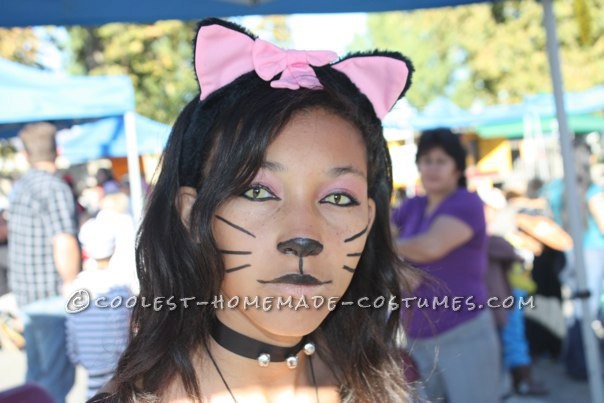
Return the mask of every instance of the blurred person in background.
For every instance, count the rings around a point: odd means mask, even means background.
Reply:
[[[8,239],[8,226],[4,211],[0,209],[0,296],[4,295],[9,291],[8,284],[8,277],[7,273],[8,269],[8,258],[7,253],[8,245],[7,247]]]
[[[114,232],[115,240],[115,250],[111,259],[112,264],[115,268],[115,274],[127,282],[134,293],[138,295],[139,285],[136,271],[135,248],[135,224],[130,211],[129,199],[127,195],[121,192],[105,195],[100,202],[100,211],[96,214],[96,219],[111,223]]]
[[[591,160],[592,154],[589,146],[581,137],[576,137],[573,143],[573,151],[580,216],[579,218],[582,231],[584,261],[587,286],[589,293],[590,318],[595,319],[594,328],[598,329],[600,340],[604,335],[602,331],[602,303],[604,275],[604,187],[599,180],[594,181],[591,174],[592,166]],[[573,306],[574,316],[568,329],[568,334],[564,344],[563,358],[569,375],[579,379],[587,379],[587,371],[585,363],[585,354],[583,350],[580,320],[583,316],[580,299],[576,299]],[[569,214],[566,202],[564,180],[560,178],[552,181],[544,186],[542,194],[549,202],[555,221],[566,229],[569,229]],[[561,275],[561,282],[573,292],[578,290],[576,271],[572,264],[574,260],[570,247],[566,253],[568,263]]]
[[[116,250],[116,243],[118,230],[110,215],[101,211],[98,216],[87,221],[80,230],[79,237],[84,252],[89,257],[86,270],[80,273],[70,287],[70,294],[85,292],[92,301],[98,301],[100,306],[93,302],[86,310],[67,314],[67,342],[69,357],[74,365],[82,365],[88,373],[87,398],[91,398],[112,376],[118,360],[128,341],[130,310],[125,302],[134,295],[122,272],[122,267],[116,266],[113,257]]]
[[[55,126],[48,123],[33,123],[25,126],[19,133],[31,169],[15,183],[10,198],[8,231],[9,247],[9,283],[22,314],[26,344],[27,366],[26,382],[37,383],[45,388],[58,403],[63,403],[74,382],[75,370],[67,355],[65,333],[65,309],[61,295],[63,288],[74,280],[81,267],[79,244],[77,238],[76,208],[71,188],[57,175],[56,162]]]
[[[490,297],[496,297],[500,303],[513,296],[514,306],[506,307],[502,306],[493,309],[500,338],[503,366],[510,374],[513,393],[524,396],[540,396],[548,393],[544,385],[534,379],[532,371],[532,360],[529,343],[525,333],[525,311],[520,303],[521,299],[527,301],[528,296],[536,291],[536,285],[527,269],[532,264],[533,254],[527,248],[526,244],[529,234],[519,235],[519,230],[516,225],[516,212],[513,206],[509,205],[503,193],[497,188],[479,188],[478,193],[484,202],[488,239],[488,260],[487,283]],[[531,238],[528,242],[529,247],[534,246],[538,241]],[[540,253],[542,245],[538,245],[534,253]]]
[[[120,184],[116,180],[113,175],[112,169],[107,168],[98,168],[96,175],[97,186],[102,189],[102,195],[106,195],[119,192],[120,190]]]
[[[400,232],[395,247],[399,255],[425,272],[428,276],[414,291],[413,296],[428,301],[428,307],[422,308],[414,304],[406,329],[409,339],[408,348],[419,369],[424,387],[425,397],[430,401],[443,399],[452,403],[481,402],[495,402],[499,400],[500,366],[499,344],[492,312],[486,309],[476,309],[478,305],[487,306],[486,272],[487,268],[487,240],[485,219],[481,199],[466,189],[466,152],[458,136],[447,129],[436,129],[423,132],[419,141],[416,160],[425,195],[411,198],[393,212],[392,220]],[[476,305],[462,303],[458,310],[441,305],[433,309],[432,303],[437,297],[440,302],[447,297],[450,304],[455,297]]]

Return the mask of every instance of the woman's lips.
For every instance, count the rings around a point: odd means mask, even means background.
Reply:
[[[321,281],[315,277],[311,275],[305,274],[291,273],[269,280],[256,280],[261,284],[286,284],[300,286],[318,286],[331,283],[331,280],[327,281]]]

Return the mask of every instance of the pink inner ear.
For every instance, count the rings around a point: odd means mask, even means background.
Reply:
[[[242,33],[217,24],[201,27],[197,36],[195,51],[195,68],[201,92],[201,100],[207,98],[211,93],[233,81],[240,76],[254,69],[251,53],[254,40]]]
[[[406,85],[409,73],[408,65],[403,61],[395,58],[384,56],[359,56],[350,58],[331,66],[346,75],[359,89],[362,93],[366,95],[372,104],[378,118],[382,119],[395,104]]]

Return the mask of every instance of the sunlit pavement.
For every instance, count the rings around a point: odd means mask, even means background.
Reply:
[[[589,390],[589,386],[587,381],[576,381],[570,378],[565,374],[563,366],[558,362],[547,359],[541,359],[534,364],[533,375],[535,379],[542,382],[549,390],[549,394],[542,397],[527,397],[513,396],[503,401],[506,403],[565,403],[571,402],[582,403],[587,403],[591,401]]]
[[[12,351],[0,350],[0,375],[0,391],[23,384],[25,378],[26,364],[25,354],[23,351],[15,350]],[[78,366],[76,373],[76,381],[74,386],[67,397],[67,403],[81,403],[85,401],[86,393],[86,384],[87,378],[85,370]]]

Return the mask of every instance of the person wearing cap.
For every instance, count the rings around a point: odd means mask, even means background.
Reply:
[[[41,122],[27,125],[18,133],[31,168],[14,185],[9,200],[9,285],[15,296],[22,315],[26,344],[27,366],[26,382],[38,384],[46,389],[57,403],[63,403],[75,380],[75,368],[68,359],[65,340],[65,311],[61,293],[65,286],[74,280],[81,266],[79,245],[77,239],[76,209],[73,195],[68,185],[57,175],[56,158],[55,126],[49,123]]]
[[[88,258],[85,265],[86,269],[78,275],[71,288],[71,295],[84,295],[90,302],[88,307],[80,311],[76,308],[68,315],[66,325],[68,354],[74,365],[80,365],[87,370],[88,376],[87,398],[92,397],[111,377],[115,369],[117,362],[127,343],[130,314],[129,304],[134,302],[132,292],[124,276],[120,271],[121,266],[113,264],[112,258],[116,249],[116,227],[113,223],[111,213],[101,210],[96,217],[85,222],[80,230],[79,237],[83,250]]]

